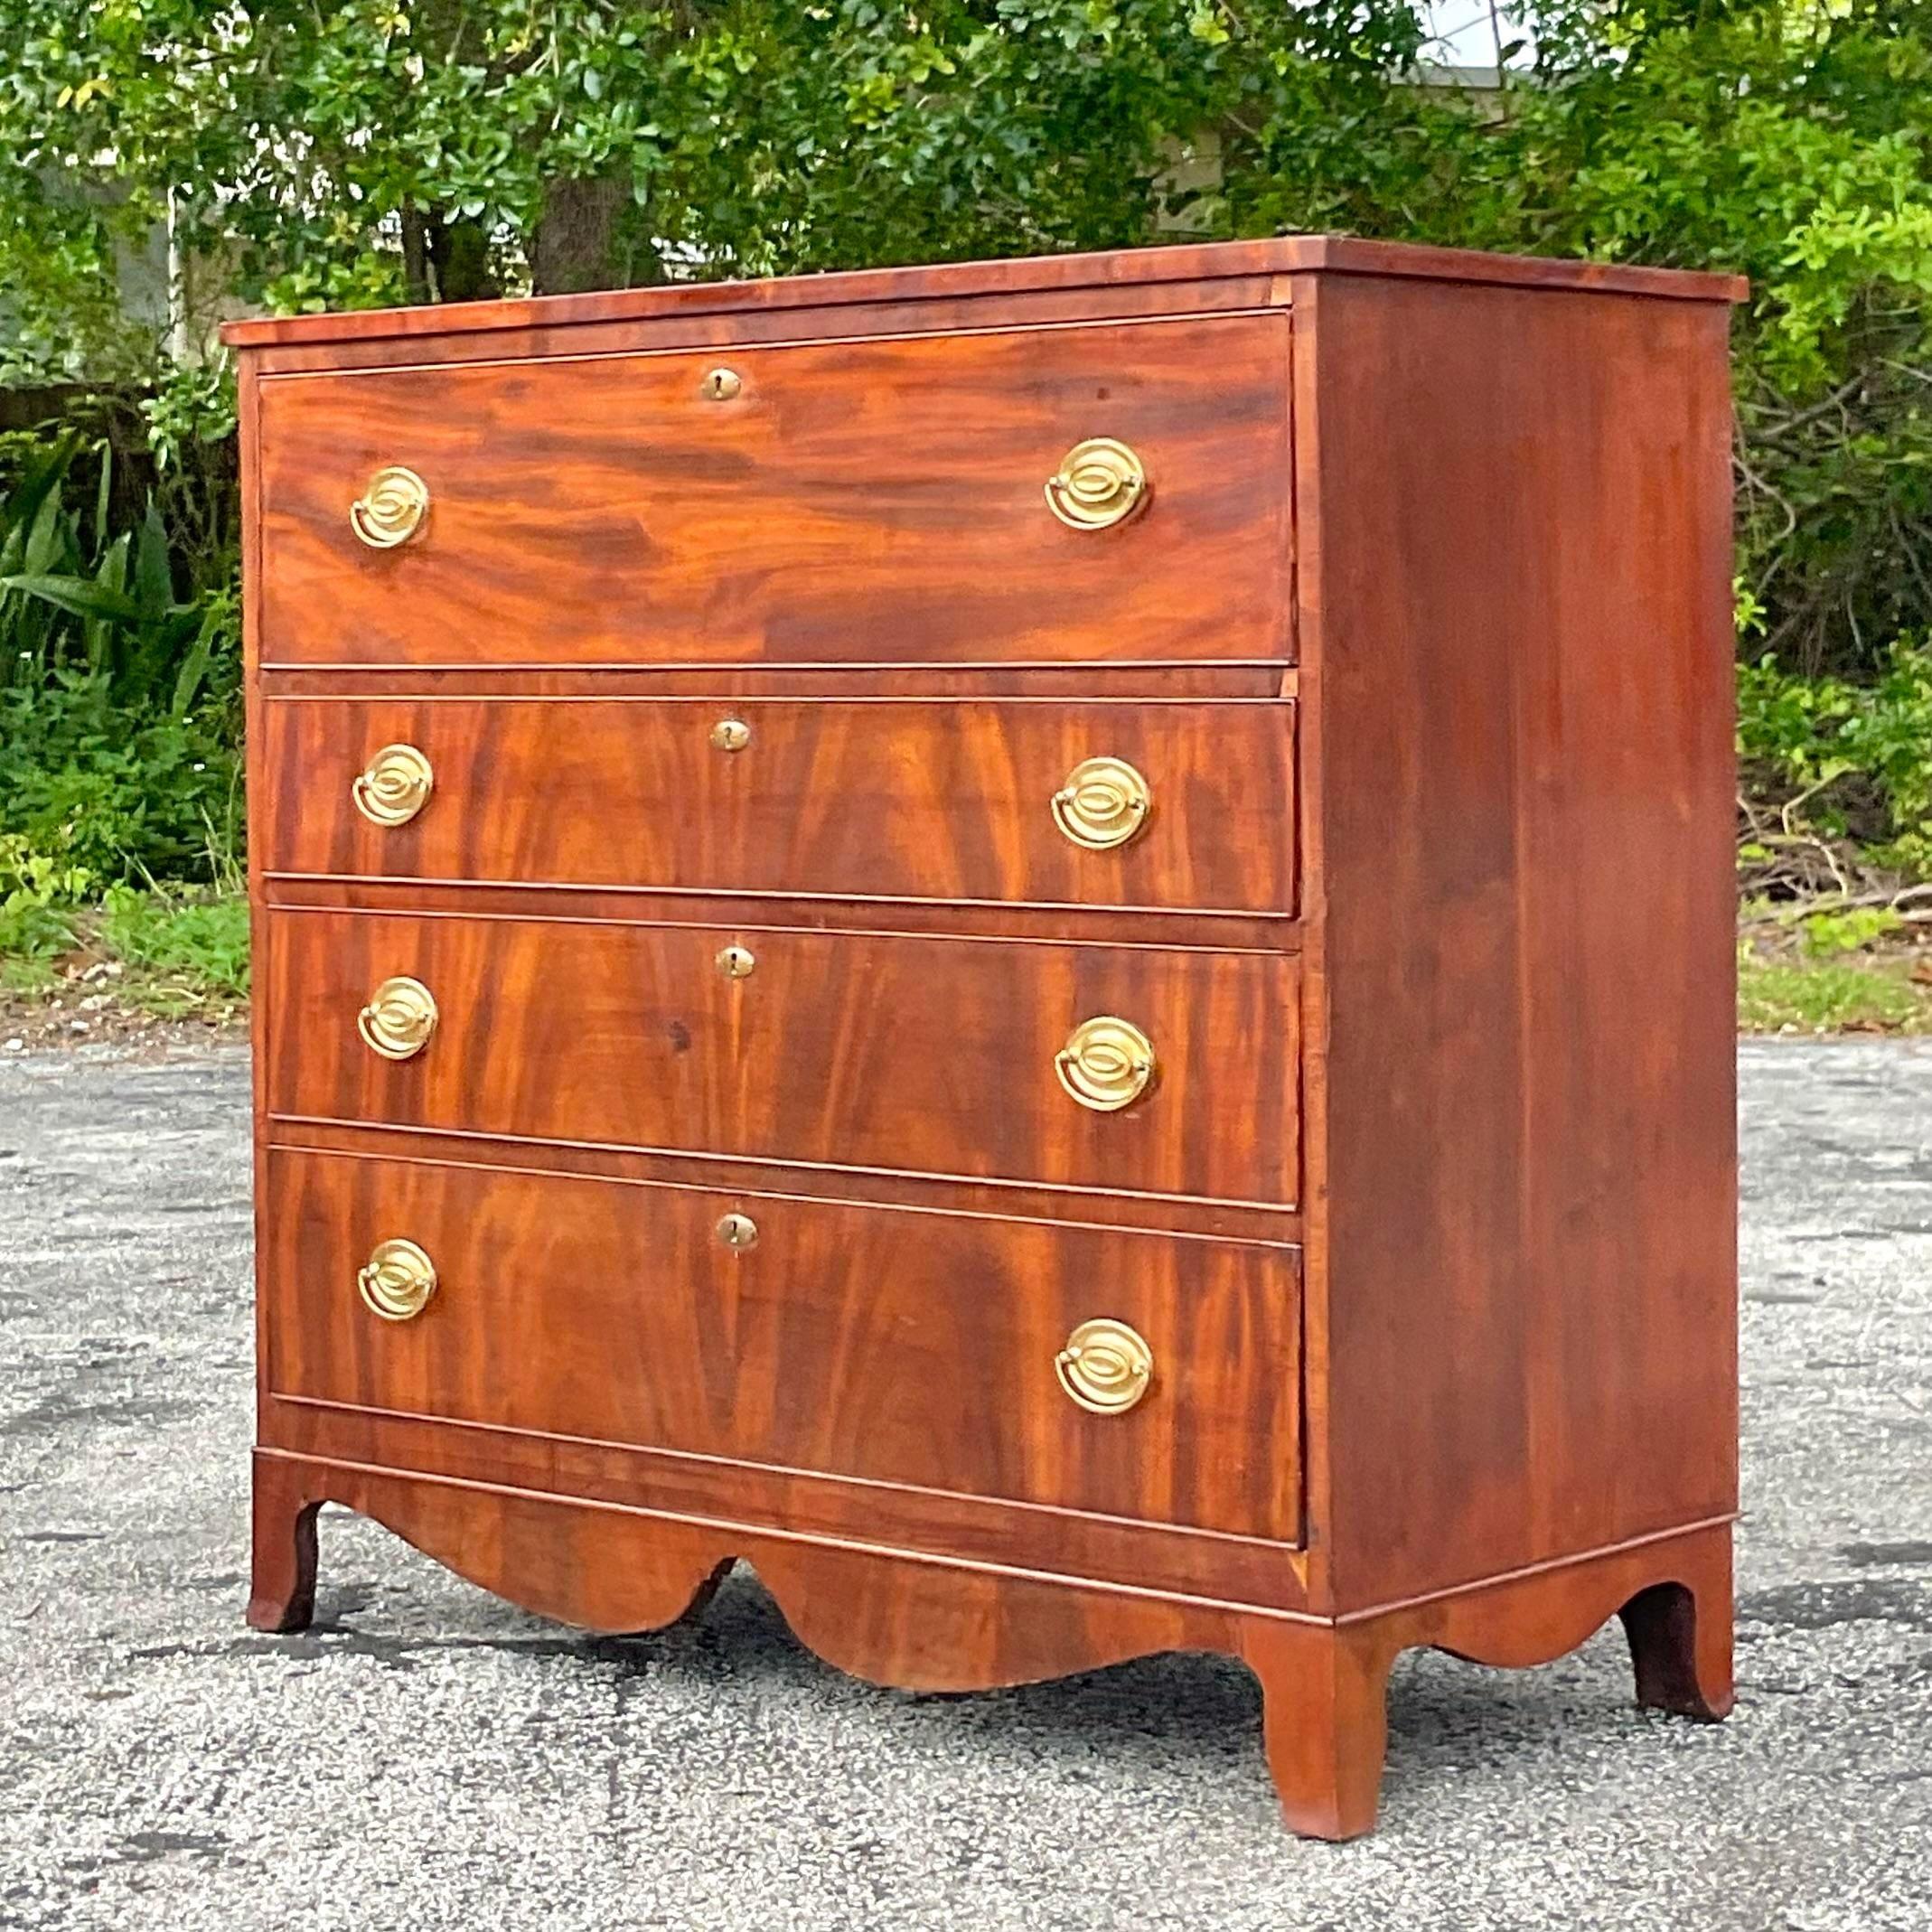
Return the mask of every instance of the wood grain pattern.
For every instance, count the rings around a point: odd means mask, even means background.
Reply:
[[[733,350],[743,393],[729,402],[707,400],[701,384],[716,356],[681,352],[577,361],[564,377],[523,364],[267,380],[262,391],[262,633],[270,662],[683,661],[1288,657],[1287,327],[1278,314],[877,343]],[[1094,435],[1126,440],[1147,464],[1151,490],[1144,511],[1110,530],[1070,531],[1049,512],[1043,488],[1072,446]],[[432,493],[425,532],[398,550],[370,551],[352,535],[348,510],[375,470],[399,463],[418,472]]]
[[[268,868],[280,873],[538,883],[1080,905],[1292,911],[1293,707],[1286,704],[1168,705],[597,701],[269,702],[262,755],[269,774],[252,828]],[[1148,782],[1155,803],[1143,830],[1127,846],[1098,851],[1075,846],[1055,825],[1049,802],[1080,761],[1102,755],[1128,760]],[[428,805],[406,826],[378,828],[354,810],[350,782],[379,748],[400,741],[419,749],[436,774]],[[748,726],[751,742],[736,754],[715,749],[708,734],[726,717]]]
[[[895,1168],[858,1169],[695,1153],[645,1150],[573,1140],[523,1141],[461,1130],[427,1130],[383,1121],[272,1121],[266,1133],[270,1146],[380,1158],[403,1155],[492,1172],[510,1170],[574,1173],[642,1185],[680,1186],[725,1194],[752,1192],[802,1199],[827,1199],[1096,1227],[1127,1227],[1293,1247],[1300,1241],[1300,1216],[1290,1207],[1142,1196],[1111,1190],[923,1175]]]
[[[1296,1543],[1167,1523],[889,1480],[877,1481],[650,1445],[613,1444],[572,1434],[542,1433],[269,1393],[261,1402],[261,1440],[292,1455],[436,1476],[842,1543],[855,1541],[989,1566],[1282,1610],[1306,1608],[1305,1553]]]
[[[759,893],[680,892],[658,888],[491,885],[474,882],[263,873],[265,908],[330,910],[710,927],[727,918],[748,944],[760,931],[799,931],[996,939],[1134,947],[1152,943],[1218,952],[1299,952],[1306,934],[1304,923],[1290,914],[1243,914],[1222,911],[1168,911],[1150,924],[1147,909],[1078,905],[1051,902],[917,900]]]
[[[1722,308],[1327,279],[1298,292],[1298,498],[1302,506],[1303,740],[1311,749],[1308,871],[1322,880],[1308,997],[1327,1125],[1309,1152],[1310,1366],[1326,1389],[1327,1494],[1310,1496],[1311,1519],[1332,1530],[1330,1582],[1339,1607],[1377,1602],[1736,1507],[1734,984],[1728,385]],[[1634,914],[1629,887],[1639,877],[1670,881]]]
[[[1740,277],[1618,264],[1514,256],[1321,235],[1294,235],[1233,243],[1193,244],[800,277],[766,281],[696,283],[577,295],[241,321],[224,325],[223,341],[244,347],[326,342],[366,344],[389,338],[428,338],[629,319],[715,314],[743,317],[774,310],[832,310],[965,295],[1011,301],[1040,290],[1078,290],[1090,309],[1105,290],[1215,277],[1270,277],[1321,270],[1452,282],[1634,295],[1713,303],[1741,300],[1747,286]]]
[[[503,662],[462,666],[353,665],[268,666],[260,679],[262,696],[271,700],[393,698],[420,702],[464,698],[567,699],[608,698],[895,699],[914,699],[941,707],[957,702],[1082,700],[1090,703],[1295,698],[1298,669],[1277,661],[1148,660],[1121,663],[981,662],[933,665],[916,661],[857,666],[803,662],[785,665],[590,664],[564,667]]]
[[[685,1616],[733,1557],[752,1561],[799,1639],[839,1669],[915,1691],[960,1691],[1038,1681],[1165,1650],[1211,1649],[1242,1657],[1261,1682],[1268,1762],[1290,1826],[1305,1834],[1341,1841],[1373,1829],[1383,1772],[1387,1672],[1402,1649],[1431,1646],[1484,1664],[1542,1662],[1573,1648],[1618,1610],[1637,1614],[1633,1639],[1640,1686],[1654,1685],[1664,1659],[1691,1716],[1720,1716],[1730,1708],[1730,1550],[1728,1528],[1701,1529],[1617,1550],[1345,1624],[1031,1576],[852,1543],[832,1544],[727,1525],[267,1452],[256,1458],[257,1573],[249,1620],[265,1630],[302,1627],[314,1590],[314,1510],[328,1499],[370,1515],[462,1575],[534,1611],[610,1633],[661,1627]],[[1657,1650],[1646,1606],[1662,1599],[1688,1607]]]
[[[1299,1537],[1298,1312],[1292,1254],[1276,1249],[748,1196],[735,1205],[755,1222],[755,1245],[728,1250],[715,1232],[725,1205],[713,1196],[565,1177],[487,1177],[435,1166],[277,1153],[268,1175],[269,1391],[352,1404],[1024,1501],[1294,1542]],[[1095,1315],[1124,1319],[1147,1339],[1158,1365],[1147,1396],[1124,1415],[1088,1414],[1058,1386],[1054,1360],[1074,1327]],[[425,1312],[404,1323],[380,1320],[358,1299],[355,1273],[380,1241],[411,1239],[434,1258],[440,1285]]]
[[[682,1616],[736,1557],[755,1562],[802,1639],[836,1665],[917,1689],[1012,1683],[1178,1646],[1240,1655],[1262,1680],[1267,1756],[1293,1828],[1340,1839],[1374,1823],[1390,1662],[1414,1645],[1505,1665],[1547,1660],[1621,1615],[1643,1703],[1707,1719],[1729,1710],[1736,1413],[1726,305],[1735,280],[1290,237],[1282,240],[243,325],[242,380],[257,999],[261,1380],[251,1622],[279,1630],[311,1614],[318,1504],[345,1502],[524,1607],[608,1631]],[[1154,828],[1114,855],[1060,846],[1043,808],[1066,762],[1106,748],[1155,781]],[[1066,1327],[1098,1313],[1130,1319],[1156,1343],[1156,1393],[1124,1418],[1083,1414],[1051,1374]],[[1155,482],[1146,512],[1097,539],[1061,529],[1040,492],[1069,444],[1099,434],[1134,443]],[[1124,1114],[1087,1114],[1060,1093],[1051,1059],[1076,1020],[1109,1011],[1147,1027],[1162,1077]],[[345,767],[388,738],[433,740],[440,790],[416,826],[385,838],[348,817]],[[436,492],[426,540],[380,557],[352,542],[346,506],[374,466],[416,465]],[[432,1246],[445,1285],[418,1322],[379,1325],[353,1297],[366,1247],[400,1233]],[[426,1054],[391,1065],[356,1040],[354,1010],[391,973],[428,980],[444,1018]],[[755,726],[736,764],[702,746],[714,705]],[[736,402],[699,401],[698,377],[722,362],[746,379]],[[759,1224],[748,1251],[713,1244],[727,1208]],[[748,979],[717,972],[727,941],[756,954]],[[1632,877],[1674,882],[1630,916]]]
[[[1294,961],[1265,954],[766,931],[751,942],[756,967],[747,979],[726,979],[715,961],[736,930],[277,911],[264,920],[260,977],[269,1010],[269,1107],[279,1117],[379,1121],[481,1132],[1283,1205],[1293,1202],[1299,1165],[1295,1115]],[[1123,1111],[1095,1114],[1061,1091],[1054,1057],[1081,1020],[1108,1013],[1128,1017],[1153,1040],[1159,1065],[1152,1090]],[[355,1015],[380,981],[401,974],[425,983],[442,1014],[427,1049],[406,1063],[381,1060],[358,1038]]]

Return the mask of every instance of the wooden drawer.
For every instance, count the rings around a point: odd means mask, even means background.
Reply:
[[[267,1024],[268,1103],[275,1113],[792,1161],[1284,1205],[1295,1200],[1299,1062],[1296,961],[1278,954],[783,930],[281,910],[266,915],[261,983]],[[1063,1091],[1055,1061],[1075,1026],[1101,1015],[1129,1019],[1152,1042],[1158,1067],[1150,1090],[1119,1111],[1092,1111]],[[358,1009],[392,975],[427,986],[440,1013],[433,1036],[415,1058],[386,1060],[358,1037]],[[735,942],[753,956],[748,976],[727,978],[717,955]]]
[[[1294,706],[1287,703],[1006,703],[317,699],[267,704],[253,832],[271,872],[798,895],[1286,912],[1292,910]],[[427,802],[406,823],[375,824],[354,804],[351,789],[378,752],[399,744],[421,753],[432,775]],[[1055,804],[1080,767],[1122,760],[1145,782],[1148,810],[1109,823],[1094,794]],[[720,723],[743,724],[749,741],[735,752],[713,745]],[[1124,831],[1132,835],[1117,846],[1081,844]]]
[[[1049,660],[1271,660],[1289,656],[1288,319],[1272,313],[1066,329],[265,378],[259,383],[260,637],[265,663],[965,662]],[[1049,510],[1046,488],[1074,445],[1101,436],[1125,443],[1143,463],[1149,484],[1135,513],[1111,529],[1068,529]],[[357,539],[350,512],[375,473],[399,464],[428,491],[427,515],[408,542],[382,550]],[[730,400],[708,399],[707,375],[727,366],[743,385]]]
[[[936,1214],[277,1150],[268,1160],[263,1284],[270,1393],[1293,1541],[1299,1539],[1299,1282],[1293,1250]],[[1055,1362],[1076,1326],[1097,1317],[1127,1323],[1148,1346],[1153,1364],[1144,1396],[1123,1413],[1089,1413],[1063,1391]],[[413,1319],[380,1319],[359,1298],[358,1273],[380,1242],[413,1242],[436,1268],[436,1292]],[[733,1211],[756,1228],[752,1246],[727,1248],[717,1230]]]

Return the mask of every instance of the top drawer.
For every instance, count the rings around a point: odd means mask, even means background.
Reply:
[[[1286,659],[1289,655],[1289,332],[1285,312],[1043,331],[267,377],[258,390],[262,661],[274,664],[895,663]],[[1124,446],[1144,471],[1145,486],[1105,496],[1110,454],[1087,471],[1088,499],[1050,487],[1077,445],[1102,437]],[[352,518],[379,471],[408,470],[427,501],[413,522],[409,478]]]

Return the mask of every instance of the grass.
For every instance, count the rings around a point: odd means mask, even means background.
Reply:
[[[0,905],[0,990],[14,1007],[47,1017],[83,1011],[93,1017],[73,1031],[109,1030],[113,1016],[129,1013],[167,1019],[237,1020],[245,1010],[249,989],[249,938],[246,900],[237,894],[178,886],[137,889],[113,887],[100,905],[80,909],[55,907],[22,892]]]
[[[1740,949],[1739,990],[1739,1030],[1749,1033],[1818,1035],[1851,1032],[1909,1034],[1932,1034],[1932,987],[1921,976],[1926,969],[1908,959],[1854,955],[1826,959],[1803,958],[1759,959]]]

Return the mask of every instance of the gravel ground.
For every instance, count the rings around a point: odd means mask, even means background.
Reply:
[[[841,1679],[799,1649],[754,1578],[741,1569],[699,1624],[652,1638],[589,1639],[499,1605],[360,1518],[326,1512],[317,1627],[299,1637],[258,1637],[242,1627],[250,1378],[246,1059],[231,1048],[139,1063],[88,1050],[0,1058],[0,1923],[37,1927],[1692,1927],[1697,1932],[1883,1932],[1932,1921],[1932,1046],[1764,1042],[1743,1050],[1746,1519],[1740,1545],[1740,1710],[1719,1729],[1637,1713],[1615,1627],[1562,1664],[1505,1674],[1422,1655],[1397,1666],[1382,1830],[1346,1848],[1296,1843],[1281,1832],[1259,1749],[1259,1695],[1238,1665],[1199,1656],[1157,1658],[1049,1686],[969,1698],[905,1697]]]

